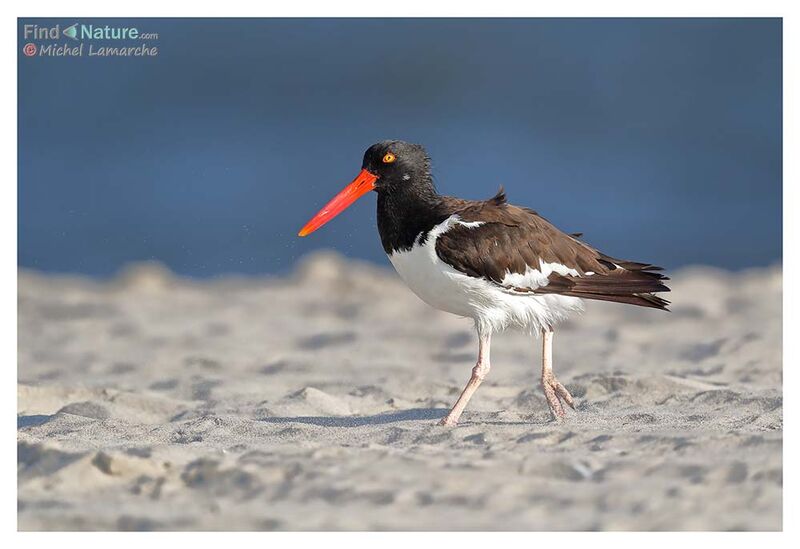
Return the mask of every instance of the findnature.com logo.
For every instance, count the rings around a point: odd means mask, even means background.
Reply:
[[[73,23],[65,28],[60,25],[50,26],[42,26],[35,24],[23,24],[23,37],[26,42],[23,48],[24,55],[28,57],[145,57],[158,55],[158,47],[149,43],[159,38],[157,33],[141,33],[138,27]],[[136,44],[123,46],[92,43],[92,41],[132,41]],[[50,43],[50,41],[58,41],[66,38],[71,40],[60,43]],[[46,43],[37,43],[33,40]]]

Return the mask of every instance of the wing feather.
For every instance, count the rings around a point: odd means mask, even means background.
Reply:
[[[624,303],[666,310],[669,302],[653,294],[660,292],[669,292],[669,288],[662,282],[669,279],[659,272],[661,268],[651,264],[617,259],[604,254],[573,236],[562,232],[532,210],[508,205],[502,187],[496,196],[484,202],[469,202],[452,199],[458,216],[465,224],[455,224],[436,239],[436,252],[439,258],[457,270],[470,276],[483,278],[508,291],[522,293],[553,294]]]

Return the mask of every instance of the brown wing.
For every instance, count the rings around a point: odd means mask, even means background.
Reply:
[[[521,293],[555,294],[630,304],[666,310],[669,302],[653,294],[670,290],[662,283],[668,278],[658,272],[662,268],[649,264],[616,259],[602,253],[572,236],[563,233],[534,211],[507,204],[502,187],[496,196],[484,202],[470,202],[451,199],[455,212],[464,223],[481,222],[476,226],[455,225],[437,238],[436,251],[439,258],[457,270],[470,276],[484,278],[509,291]],[[577,272],[578,276],[551,273],[546,285],[530,285],[526,287],[504,285],[503,281],[509,273],[525,274],[528,269],[541,270],[541,262],[561,264]]]

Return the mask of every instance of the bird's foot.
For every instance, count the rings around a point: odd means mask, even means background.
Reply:
[[[448,413],[448,416],[445,417],[438,422],[438,425],[443,426],[453,426],[457,425],[459,419],[451,417]]]
[[[548,372],[542,374],[542,384],[547,402],[554,417],[558,420],[564,418],[566,415],[561,401],[563,401],[574,410],[574,399],[567,389],[558,381],[552,372]]]

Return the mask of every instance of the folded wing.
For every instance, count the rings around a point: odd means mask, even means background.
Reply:
[[[670,291],[663,282],[669,279],[659,272],[661,268],[651,264],[622,260],[608,256],[570,235],[563,233],[534,211],[507,204],[502,188],[494,198],[483,202],[462,202],[456,213],[463,223],[455,224],[436,239],[436,253],[440,259],[462,273],[490,281],[506,291],[523,294],[554,294],[629,304],[665,310],[669,302],[654,293]]]

